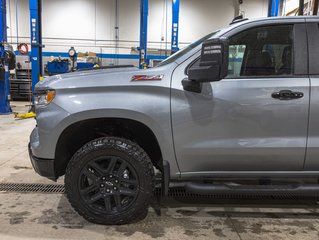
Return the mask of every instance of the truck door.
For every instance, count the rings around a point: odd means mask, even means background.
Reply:
[[[319,130],[318,126],[319,118],[319,21],[317,17],[313,19],[307,19],[307,31],[308,35],[309,55],[309,70],[311,85],[311,97],[309,117],[309,123],[307,151],[305,165],[305,170],[310,171],[319,171],[319,163],[318,159],[319,153]]]
[[[307,44],[305,24],[283,24],[250,28],[230,36],[229,71],[227,78],[217,82],[203,84],[202,93],[197,93],[184,91],[181,82],[187,75],[187,69],[194,61],[196,56],[182,64],[175,70],[172,81],[172,121],[174,141],[177,160],[183,176],[199,175],[204,172],[209,173],[224,171],[295,171],[302,170],[304,165],[307,136],[309,101],[309,77],[307,73]]]

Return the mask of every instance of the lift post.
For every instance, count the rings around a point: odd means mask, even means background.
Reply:
[[[306,1],[302,0],[299,0],[299,8],[298,15],[300,16],[304,15],[304,2]]]
[[[31,76],[32,82],[32,92],[34,92],[35,85],[41,80],[43,75],[42,62],[42,46],[43,48],[42,41],[42,0],[29,0],[30,11],[31,43],[31,60],[32,72]]]
[[[319,0],[315,0],[314,4],[314,8],[313,15],[318,15],[318,14]]]
[[[179,51],[178,41],[179,25],[179,20],[180,4],[180,0],[173,0],[172,5],[172,33],[171,46],[171,50],[172,54],[178,51]]]
[[[148,66],[149,64],[149,60],[147,56],[147,37],[148,17],[148,0],[140,0],[140,44],[139,48],[140,56],[140,65],[139,63],[140,68],[144,68]]]
[[[7,31],[6,10],[6,0],[0,0],[1,7],[0,16],[0,40],[1,38],[0,52],[1,56],[0,61],[1,68],[5,70],[5,74],[1,77],[0,82],[0,114],[10,114],[12,111],[9,100],[10,91],[9,80],[9,72],[7,62],[6,64],[4,60],[5,58],[5,45],[7,42]]]
[[[280,4],[280,0],[269,0],[268,13],[268,17],[275,17],[279,15]]]

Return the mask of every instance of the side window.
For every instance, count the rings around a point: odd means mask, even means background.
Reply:
[[[238,77],[240,76],[243,62],[245,52],[246,48],[246,45],[230,45],[229,50],[229,61],[228,74],[229,76]]]
[[[270,26],[251,29],[243,32],[231,38],[230,39],[229,57],[228,78],[248,77],[279,76],[288,76],[293,74],[293,25],[281,25],[279,26]]]

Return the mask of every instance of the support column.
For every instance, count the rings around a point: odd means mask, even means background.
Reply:
[[[0,55],[1,53],[0,62],[0,68],[4,69],[4,74],[0,74],[0,114],[10,114],[12,111],[10,106],[9,97],[10,93],[9,80],[9,72],[7,62],[6,64],[4,60],[5,52],[5,48],[4,44],[8,43],[7,42],[7,32],[6,11],[6,0],[0,0],[1,7],[0,14],[0,37],[1,41],[0,46]]]
[[[30,7],[30,15],[31,37],[31,53],[32,75],[31,74],[32,81],[32,92],[34,92],[35,85],[39,82],[43,75],[42,62],[42,46],[43,48],[42,41],[42,0],[31,0],[29,1]]]
[[[315,0],[314,3],[314,8],[313,15],[318,15],[318,14],[319,0]]]
[[[269,0],[268,13],[268,17],[274,17],[278,16],[280,7],[280,0]]]
[[[298,15],[300,16],[304,15],[304,0],[299,0],[299,10]]]
[[[171,46],[171,50],[172,54],[178,51],[179,51],[179,45],[178,47],[179,41],[178,35],[179,31],[179,18],[180,4],[180,0],[173,0],[172,5],[172,33]]]
[[[148,0],[140,0],[140,44],[139,48],[140,52],[140,68],[144,68],[148,66],[149,64],[149,60],[147,56],[147,37],[148,17]]]

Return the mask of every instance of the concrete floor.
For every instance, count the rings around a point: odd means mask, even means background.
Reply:
[[[89,223],[84,220],[73,211],[64,195],[58,194],[28,194],[0,192],[0,240],[11,239],[92,239],[96,240],[103,239],[186,239],[264,239],[319,239],[319,214],[317,202],[310,200],[275,200],[271,201],[259,200],[207,200],[199,202],[199,200],[166,199],[159,204],[155,203],[150,208],[148,216],[139,223],[122,226],[102,226]],[[53,183],[45,178],[39,177],[31,168],[27,152],[28,137],[35,124],[34,119],[20,120],[15,120],[11,114],[7,116],[0,116],[0,182],[29,183]],[[22,112],[26,111],[25,103],[12,102],[13,110]],[[58,182],[63,183],[62,179]]]

